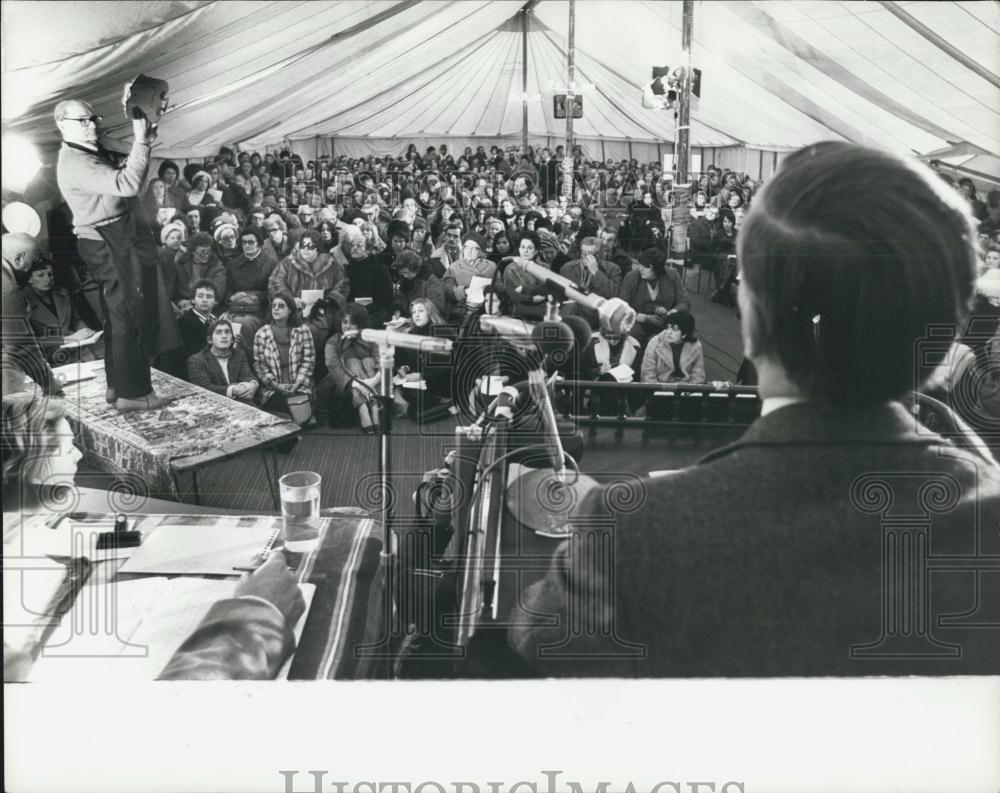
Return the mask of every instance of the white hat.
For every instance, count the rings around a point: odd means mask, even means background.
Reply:
[[[976,289],[977,293],[988,298],[1000,299],[1000,268],[990,268],[977,279]]]

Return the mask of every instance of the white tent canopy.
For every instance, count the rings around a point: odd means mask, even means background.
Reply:
[[[57,100],[76,96],[90,99],[114,138],[131,134],[119,105],[123,83],[141,72],[170,81],[172,110],[162,119],[159,156],[192,157],[211,154],[227,143],[259,147],[297,142],[324,150],[399,153],[407,141],[485,142],[522,136],[522,0],[342,0],[338,2],[204,2],[4,2],[3,120],[5,128],[44,146],[58,138],[50,113]],[[846,139],[913,153],[967,142],[988,153],[1000,155],[1000,6],[983,2],[724,2],[696,2],[693,63],[703,70],[702,97],[692,112],[693,147],[739,147],[780,152],[822,139]],[[680,64],[681,2],[578,0],[576,12],[576,83],[593,85],[574,131],[582,141],[628,142],[648,148],[674,138],[673,113],[642,108],[641,91],[653,65]],[[566,123],[552,117],[552,88],[566,85],[567,2],[542,0],[527,12],[528,133],[531,140],[560,143]]]

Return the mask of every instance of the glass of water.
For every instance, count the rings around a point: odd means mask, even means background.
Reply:
[[[315,547],[321,529],[320,504],[321,476],[315,472],[299,471],[283,475],[279,480],[280,497],[284,529],[283,533],[284,547],[293,552],[305,552]]]

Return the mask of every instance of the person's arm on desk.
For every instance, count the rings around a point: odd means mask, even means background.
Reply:
[[[237,586],[232,598],[216,602],[196,630],[186,639],[159,676],[159,680],[196,679],[272,679],[294,649],[293,628],[304,610],[304,602],[296,580],[287,568],[282,553],[275,553],[256,571],[243,577]]]

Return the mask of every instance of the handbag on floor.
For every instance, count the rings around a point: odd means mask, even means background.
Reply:
[[[312,406],[309,394],[297,394],[288,395],[286,399],[292,419],[297,425],[302,426],[309,422],[312,417]]]

